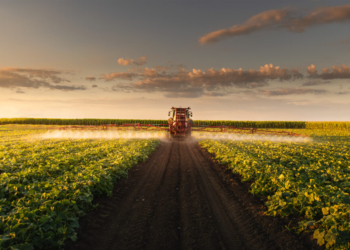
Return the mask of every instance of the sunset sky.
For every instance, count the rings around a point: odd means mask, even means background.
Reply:
[[[286,0],[242,1],[200,0],[94,1],[60,1],[56,0],[34,1],[0,1],[0,117],[71,118],[115,118],[166,119],[168,110],[173,106],[192,107],[193,119],[210,120],[261,120],[350,121],[350,0]]]

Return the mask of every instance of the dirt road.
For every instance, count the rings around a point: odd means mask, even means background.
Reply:
[[[179,141],[163,142],[157,151],[144,163],[138,165],[130,170],[128,179],[121,180],[116,183],[113,197],[98,199],[99,207],[80,220],[81,226],[78,232],[78,241],[73,243],[68,241],[66,249],[202,249],[310,249],[310,246],[306,247],[289,232],[280,232],[284,229],[270,229],[276,225],[271,218],[257,219],[257,215],[252,215],[252,210],[247,208],[251,204],[248,199],[243,202],[240,198],[242,191],[238,192],[234,185],[228,184],[221,169],[217,168],[195,141],[189,142]]]

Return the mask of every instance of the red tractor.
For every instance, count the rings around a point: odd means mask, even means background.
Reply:
[[[175,137],[183,137],[183,138],[192,136],[191,135],[191,131],[192,125],[193,124],[192,119],[189,118],[192,117],[192,112],[190,111],[190,107],[186,108],[178,108],[172,107],[168,114],[171,117],[168,119],[169,129],[169,133],[170,137],[174,138]]]

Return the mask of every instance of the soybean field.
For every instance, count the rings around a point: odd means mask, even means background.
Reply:
[[[116,136],[110,139],[106,136],[82,137],[50,137],[44,125],[15,125],[5,124],[0,126],[0,249],[9,249],[350,249],[350,134],[345,125],[329,124],[323,126],[319,124],[313,128],[295,128],[287,130],[310,136],[299,140],[282,140],[277,137],[265,138],[244,136],[207,138],[194,133],[191,140],[181,141],[165,138],[159,134],[145,138]]]

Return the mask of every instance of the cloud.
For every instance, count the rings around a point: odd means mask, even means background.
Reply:
[[[19,68],[4,68],[0,71],[7,72],[17,73],[19,74],[28,76],[30,78],[38,78],[42,79],[49,80],[57,84],[63,82],[71,82],[68,80],[60,77],[58,76],[64,73],[68,73],[66,71],[62,71],[47,69],[31,69],[25,68],[27,69]]]
[[[195,69],[188,71],[184,69],[180,69],[175,72],[169,72],[165,74],[160,74],[154,69],[145,68],[143,72],[139,74],[126,72],[122,73],[114,73],[105,78],[111,80],[117,79],[116,75],[125,74],[134,74],[129,77],[129,80],[137,76],[138,81],[127,85],[123,84],[115,85],[112,91],[137,92],[162,92],[168,97],[197,97],[205,95],[212,96],[220,96],[228,94],[227,88],[236,87],[250,89],[262,87],[268,85],[268,81],[273,80],[292,80],[303,77],[297,69],[290,70],[283,68],[275,67],[271,64],[267,64],[258,70],[250,70],[223,68],[219,70],[209,69],[203,71],[199,69]]]
[[[119,92],[123,92],[127,93],[134,92],[138,92],[137,89],[136,89],[131,86],[126,85],[122,84],[118,84],[120,85],[115,85],[112,87],[112,91]]]
[[[155,69],[159,71],[164,71],[162,72],[169,70],[169,68],[168,67],[158,66],[154,66]]]
[[[331,69],[325,68],[323,69],[321,74],[318,74],[316,69],[314,65],[312,65],[308,67],[308,72],[310,76],[310,77],[324,79],[324,80],[337,79],[350,79],[350,65],[348,66],[344,64],[340,66],[332,66]],[[309,69],[311,66],[312,70],[309,70]]]
[[[144,56],[140,57],[140,58],[136,60],[127,58],[128,59],[120,58],[119,58],[117,62],[118,62],[119,65],[126,66],[132,64],[139,66],[141,66],[147,63],[147,57],[145,56]]]
[[[98,85],[92,85],[92,88],[94,88],[98,87]]]
[[[25,93],[23,90],[19,89],[17,89],[16,93]]]
[[[350,67],[344,64],[340,66],[333,66],[332,65],[331,70],[327,68],[324,68],[322,74],[320,74],[320,77],[323,79],[350,79]]]
[[[117,62],[118,62],[119,65],[125,66],[130,64],[134,61],[132,59],[128,59],[127,57],[127,59],[119,58]]]
[[[55,89],[65,91],[83,90],[86,90],[86,87],[84,86],[74,86],[58,85],[54,85],[56,86],[51,86],[50,89]]]
[[[27,76],[23,75],[7,70],[0,70],[0,87],[5,88],[14,88],[18,87],[33,88],[45,87],[50,85],[49,83],[43,80],[39,79],[33,79]]]
[[[139,66],[143,65],[147,63],[147,57],[145,56],[140,57],[138,60],[137,60],[133,62],[134,64]]]
[[[75,90],[85,90],[85,86],[74,86],[60,85],[60,83],[65,82],[71,82],[68,80],[60,77],[59,75],[67,72],[61,71],[45,69],[33,69],[11,68],[4,68],[0,70],[0,87],[12,89],[17,88],[46,88],[54,90],[70,91]],[[55,83],[53,84],[49,82]]]
[[[273,90],[263,90],[259,91],[259,93],[264,95],[271,96],[276,96],[293,95],[312,94],[323,94],[327,92],[326,90],[318,89],[312,89],[294,88],[296,89],[290,88],[281,88],[283,89]]]
[[[317,73],[316,66],[313,64],[311,64],[311,65],[307,67],[307,71],[312,77],[312,75],[316,75]]]
[[[148,69],[146,66],[144,69],[144,76],[152,78],[157,76],[158,74],[157,70],[155,69]]]
[[[222,96],[234,93],[242,93],[247,90],[269,96],[297,95],[308,94],[322,94],[329,91],[321,89],[297,88],[284,88],[276,90],[262,90],[257,92],[252,90],[268,86],[270,81],[276,80],[281,81],[292,81],[304,77],[297,68],[293,69],[281,68],[272,64],[267,64],[256,70],[252,69],[248,70],[225,68],[218,70],[212,68],[204,70],[198,69],[187,70],[183,68],[172,69],[160,72],[156,68],[140,67],[130,69],[126,72],[116,72],[99,77],[107,81],[120,80],[134,81],[127,83],[120,83],[112,86],[112,91],[129,93],[134,92],[144,92],[148,93],[157,92],[161,93],[166,97],[172,98],[183,97],[194,98],[202,96]],[[350,66],[343,65],[339,66],[332,66],[331,69],[324,68],[320,74],[313,63],[307,67],[308,77],[308,81],[302,84],[303,87],[308,87],[331,83],[330,79],[335,79],[350,78]],[[246,89],[233,92],[231,88]]]
[[[289,17],[290,11],[286,9],[276,9],[262,12],[252,17],[246,21],[242,24],[235,25],[227,29],[223,29],[212,32],[207,34],[199,39],[199,43],[202,44],[215,43],[222,39],[229,37],[235,36],[246,35],[259,30],[276,25],[277,24],[281,24],[285,22],[285,19]]]
[[[117,73],[115,72],[116,73],[106,74],[101,76],[100,79],[105,79],[107,81],[111,81],[116,79],[131,80],[138,75],[136,73],[124,72]]]
[[[286,26],[292,31],[300,33],[305,31],[304,30],[308,27],[315,25],[326,24],[328,23],[350,21],[350,4],[347,5],[331,7],[321,7],[317,8],[304,17],[298,18],[293,19],[291,23],[287,23]]]
[[[339,95],[349,94],[349,92],[347,91],[342,91],[340,92],[335,93]]]
[[[325,81],[318,79],[314,79],[316,80],[313,80],[303,83],[302,86],[312,86],[326,84],[332,83],[329,81]]]
[[[96,77],[90,76],[89,76],[85,78],[86,80],[91,81],[95,81],[96,79]]]
[[[231,37],[245,35],[261,30],[270,28],[277,29],[286,29],[290,31],[300,33],[304,32],[307,27],[324,24],[338,22],[350,21],[350,4],[346,5],[333,7],[319,7],[309,12],[303,16],[301,12],[287,8],[270,10],[262,12],[250,18],[242,24],[238,24],[226,29],[219,30],[206,34],[199,39],[199,43],[203,45],[204,44],[214,43],[226,38]]]
[[[344,39],[346,40],[341,40],[340,43],[343,44],[350,44],[350,39]]]

